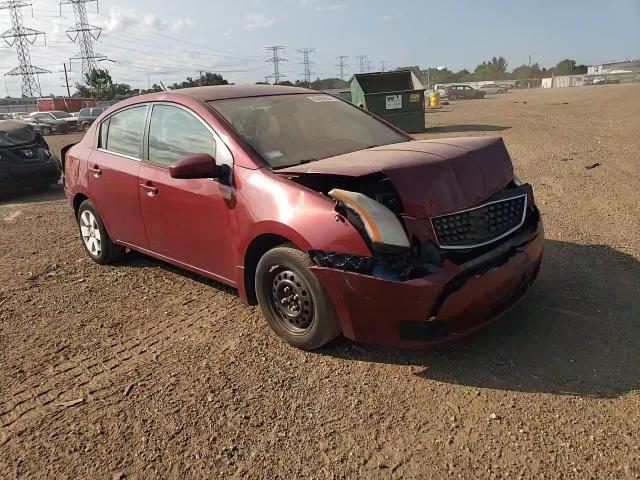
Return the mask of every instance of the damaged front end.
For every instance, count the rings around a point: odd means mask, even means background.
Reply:
[[[396,212],[363,193],[334,189],[326,193],[336,201],[336,220],[351,223],[367,243],[372,256],[363,256],[314,250],[309,253],[317,266],[313,269],[336,305],[346,336],[355,340],[411,347],[416,347],[443,342],[471,333],[492,321],[522,298],[532,286],[540,268],[544,238],[540,214],[534,203],[532,188],[512,181],[501,191],[474,207],[426,219],[416,219],[404,213],[399,198],[391,203],[400,207]],[[394,198],[387,188],[387,198]]]

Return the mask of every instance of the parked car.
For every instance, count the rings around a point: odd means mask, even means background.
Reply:
[[[501,86],[494,84],[484,84],[486,85],[481,85],[477,87],[477,90],[481,91],[487,94],[501,94],[506,92],[505,88]]]
[[[99,117],[78,145],[63,149],[65,193],[76,215],[81,239],[88,255],[99,264],[112,263],[132,249],[237,288],[241,300],[260,305],[270,327],[292,345],[305,349],[317,349],[342,333],[350,339],[416,348],[455,339],[480,329],[518,301],[533,285],[541,264],[544,233],[531,186],[515,178],[511,160],[502,139],[489,137],[418,141],[369,113],[330,95],[294,87],[253,85],[202,87],[135,97],[116,104]]]
[[[51,111],[49,112],[38,112],[31,114],[29,123],[33,123],[39,127],[44,135],[48,135],[57,133],[60,134],[68,133],[70,131],[79,131],[78,119],[73,117],[71,114],[63,111]]]
[[[26,112],[10,112],[8,114],[10,118],[11,119],[20,121],[24,121],[24,120],[29,118],[30,114]]]
[[[80,128],[86,132],[93,123],[105,110],[105,108],[86,108],[79,111],[78,121]]]
[[[10,114],[6,113],[0,113],[0,120],[11,120],[12,118]]]
[[[61,171],[59,162],[51,152],[45,139],[28,124],[13,120],[0,120],[0,193],[23,188],[33,188],[42,187],[59,181]]]
[[[433,87],[432,91],[439,94],[441,99],[447,97],[447,90],[445,86],[441,84],[437,84]]]
[[[486,93],[483,91],[478,90],[473,88],[468,85],[451,85],[446,88],[447,93],[447,97],[451,100],[464,99],[481,99],[485,97]]]

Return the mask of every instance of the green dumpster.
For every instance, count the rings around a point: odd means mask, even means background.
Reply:
[[[377,115],[404,131],[410,133],[417,133],[425,131],[425,87],[411,70],[400,71],[356,74],[353,78],[351,84],[352,103]]]

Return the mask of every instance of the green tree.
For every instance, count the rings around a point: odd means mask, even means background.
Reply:
[[[85,75],[85,83],[92,94],[92,96],[99,100],[112,100],[114,97],[114,86],[112,78],[109,72],[105,69],[94,69]],[[78,90],[78,85],[75,86]]]
[[[518,80],[533,79],[542,78],[542,72],[540,68],[539,64],[535,63],[532,65],[522,65],[516,68],[512,71],[511,75],[513,79]]]
[[[576,61],[572,59],[564,59],[557,64],[553,73],[558,76],[563,75],[581,75],[587,73],[587,67],[584,65],[576,65]]]
[[[204,72],[200,77],[195,79],[189,76],[185,81],[179,83],[175,83],[168,88],[174,90],[178,89],[202,86],[224,85],[228,85],[230,83],[220,75],[215,73],[208,72]]]
[[[479,81],[492,80],[498,80],[507,78],[508,63],[504,57],[494,57],[492,59],[477,66],[474,71],[475,80]]]

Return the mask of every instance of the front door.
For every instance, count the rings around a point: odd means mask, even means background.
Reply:
[[[170,176],[168,167],[180,159],[195,154],[204,153],[216,156],[216,141],[209,127],[192,112],[181,107],[164,104],[155,104],[151,114],[148,137],[148,160],[141,164],[139,176],[139,192],[143,215],[151,251],[166,258],[197,269],[217,278],[231,282],[234,277],[233,246],[230,230],[230,211],[227,200],[229,188],[213,179],[175,179]]]
[[[88,180],[90,196],[104,222],[109,233],[113,240],[146,249],[148,245],[140,206],[138,180],[144,128],[148,105],[143,105],[126,109],[111,116],[100,124],[98,149],[93,151],[88,160]]]

